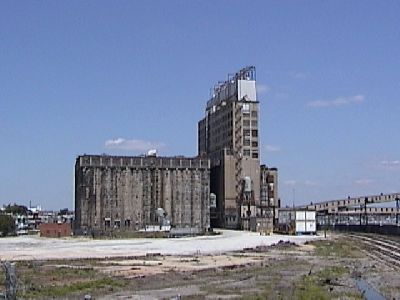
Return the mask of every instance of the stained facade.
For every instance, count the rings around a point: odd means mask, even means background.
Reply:
[[[251,66],[242,69],[236,73],[228,75],[227,80],[219,82],[213,87],[211,96],[206,106],[205,117],[198,122],[198,156],[208,157],[211,162],[211,180],[210,184],[211,192],[216,195],[216,207],[211,207],[211,222],[213,226],[237,229],[243,229],[250,228],[250,219],[256,218],[273,215],[273,209],[278,206],[277,194],[265,201],[265,189],[271,186],[271,182],[265,182],[277,178],[277,170],[273,169],[276,176],[266,178],[266,169],[260,168],[259,121],[259,104],[256,91],[256,76],[255,67]],[[244,191],[245,181],[249,190]],[[277,193],[277,187],[275,183],[275,193]]]
[[[209,186],[210,163],[208,159],[176,157],[138,157],[83,155],[76,158],[75,171],[75,210],[76,214],[75,233],[88,233],[94,231],[106,232],[113,230],[139,230],[151,225],[169,225],[173,228],[190,228],[199,233],[206,231],[210,227]]]

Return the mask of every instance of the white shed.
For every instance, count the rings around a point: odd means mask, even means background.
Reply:
[[[314,211],[310,211],[302,210],[300,211],[296,211],[295,224],[295,230],[296,234],[301,234],[305,233],[310,234],[315,234],[316,232],[316,212]]]

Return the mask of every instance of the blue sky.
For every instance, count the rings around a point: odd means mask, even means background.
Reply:
[[[158,147],[161,155],[197,155],[197,121],[202,118],[211,86],[246,65],[255,65],[257,69],[258,97],[261,107],[260,134],[263,164],[279,167],[280,196],[284,204],[313,202],[357,195],[396,192],[400,191],[400,98],[400,1],[83,1],[0,1],[0,205],[11,202],[40,204],[46,209],[73,208],[73,168],[76,155],[84,153],[134,155],[141,153],[148,147]]]

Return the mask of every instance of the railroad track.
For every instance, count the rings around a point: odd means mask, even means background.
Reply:
[[[349,237],[358,242],[362,243],[367,247],[359,247],[363,250],[370,256],[376,259],[397,270],[400,270],[400,241],[398,241],[377,235],[355,234],[350,234]]]
[[[361,238],[365,241],[373,242],[374,243],[380,246],[389,248],[390,249],[396,252],[400,252],[400,241],[397,241],[389,239],[388,238],[377,235],[370,236],[368,235],[353,235],[353,237],[356,237]]]

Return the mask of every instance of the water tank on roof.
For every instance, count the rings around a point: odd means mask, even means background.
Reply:
[[[148,149],[147,156],[149,156],[156,157],[157,155],[157,150],[155,149],[150,149],[149,151]]]

